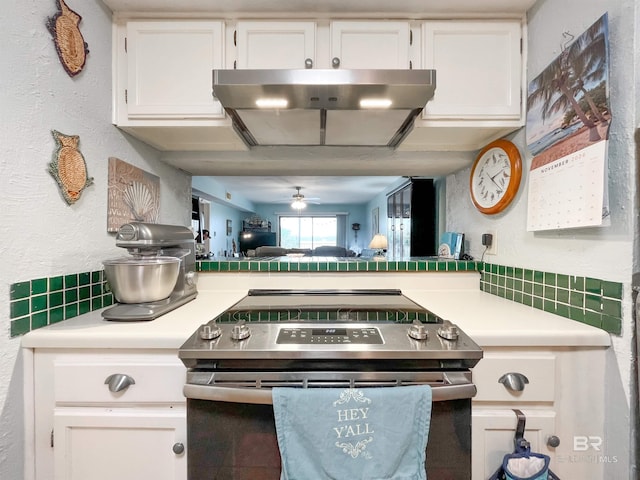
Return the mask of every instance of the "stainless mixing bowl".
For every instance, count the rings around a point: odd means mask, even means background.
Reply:
[[[171,294],[176,284],[180,269],[180,258],[165,256],[158,256],[154,257],[125,257],[107,260],[103,261],[106,277],[116,301],[120,303],[149,303],[165,299]]]

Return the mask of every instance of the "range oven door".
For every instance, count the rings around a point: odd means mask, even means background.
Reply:
[[[186,384],[184,391],[187,398],[188,480],[280,480],[280,456],[277,442],[270,389],[233,386],[229,383],[223,386]],[[410,382],[432,384],[433,400],[431,420],[426,453],[426,469],[429,480],[469,480],[471,476],[471,400],[476,391],[468,372],[432,372],[423,374],[430,378],[439,377],[435,382]],[[393,388],[392,380],[381,379],[377,381],[355,382],[356,387],[383,386]],[[330,380],[320,384],[347,387],[338,381]],[[313,387],[314,380],[310,379],[305,386]],[[234,384],[241,385],[244,381],[238,380]],[[288,382],[273,382],[279,385]]]

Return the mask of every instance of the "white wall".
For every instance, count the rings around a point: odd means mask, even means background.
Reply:
[[[107,192],[107,157],[114,156],[161,177],[161,202],[160,223],[190,225],[190,177],[158,160],[158,152],[125,135],[111,125],[111,13],[99,0],[69,1],[69,6],[83,17],[80,27],[90,51],[84,71],[72,79],[62,68],[46,25],[47,18],[56,12],[56,1],[4,2],[0,23],[2,46],[0,50],[0,111],[2,116],[0,168],[0,194],[1,202],[0,253],[3,263],[0,273],[0,432],[0,479],[12,480],[23,479],[22,384],[20,338],[9,339],[9,287],[12,283],[44,277],[102,269],[101,260],[124,252],[114,246],[114,236],[106,233]],[[57,185],[47,170],[55,147],[51,129],[80,136],[80,149],[85,158],[90,176],[94,177],[94,184],[86,189],[76,204],[68,206],[59,193]]]
[[[620,456],[618,464],[611,466],[607,478],[630,478],[628,472],[629,397],[631,386],[631,345],[633,330],[631,307],[631,281],[633,272],[637,271],[638,258],[634,257],[634,236],[637,211],[635,200],[637,170],[635,158],[634,133],[637,123],[637,28],[638,8],[634,0],[594,0],[587,2],[572,0],[539,0],[528,14],[528,81],[536,77],[560,52],[564,41],[563,32],[568,31],[577,37],[607,11],[609,15],[610,45],[610,102],[613,119],[610,132],[609,153],[609,186],[611,217],[611,227],[530,233],[526,231],[528,171],[532,158],[526,147],[524,129],[511,136],[511,140],[518,145],[524,160],[522,186],[512,205],[504,213],[494,216],[484,216],[473,207],[468,194],[469,168],[447,177],[447,230],[464,231],[472,254],[479,258],[482,252],[481,234],[492,230],[497,233],[497,255],[484,257],[489,262],[553,272],[593,277],[623,283],[624,290],[622,336],[611,336],[616,354],[608,366],[608,406],[609,424],[614,428],[622,428],[606,438],[607,454]]]
[[[232,240],[236,242],[236,251],[239,252],[239,233],[242,229],[242,220],[250,216],[250,213],[241,211],[231,206],[215,202],[210,203],[210,233],[211,237],[210,246],[210,251],[217,257],[223,257],[225,250],[230,257],[233,250]],[[232,226],[232,230],[231,235],[227,235],[227,220],[231,220]]]

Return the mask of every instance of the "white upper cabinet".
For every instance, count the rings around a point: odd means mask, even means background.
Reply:
[[[520,119],[522,112],[521,92],[522,82],[521,26],[519,21],[471,21],[454,20],[450,21],[427,21],[423,23],[422,36],[423,68],[436,69],[436,90],[433,100],[428,103],[424,111],[424,119]]]
[[[352,69],[410,69],[409,55],[410,43],[410,29],[408,21],[333,21],[330,25],[331,56],[332,66],[335,58],[339,63],[339,68]]]
[[[473,151],[515,130],[525,123],[522,95],[526,49],[522,52],[523,36],[526,31],[521,18],[493,20],[475,19],[426,20],[398,19],[393,20],[322,18],[292,20],[257,17],[252,19],[193,20],[181,18],[116,18],[114,29],[114,124],[160,150],[187,151],[228,151],[247,150],[220,104],[212,95],[212,70],[225,68],[252,69],[401,69],[420,68],[436,70],[436,90],[411,132],[398,147],[398,151],[435,151],[444,150]]]
[[[237,62],[235,67],[239,69],[304,69],[306,60],[315,61],[316,22],[300,21],[242,21],[237,24],[235,41],[237,49]]]
[[[237,51],[236,69],[291,69],[314,68],[375,69],[403,69],[410,68],[409,56],[410,34],[409,22],[401,21],[335,21],[318,23],[311,21],[242,21],[238,22],[235,40]]]
[[[212,96],[212,69],[223,67],[223,23],[218,21],[131,21],[126,24],[127,81],[126,92],[127,116],[131,118],[221,118],[224,114],[222,107]]]

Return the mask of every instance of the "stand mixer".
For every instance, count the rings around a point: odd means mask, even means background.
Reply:
[[[175,257],[180,259],[179,270],[176,283],[168,297],[150,302],[130,303],[119,303],[103,311],[102,315],[106,320],[123,321],[132,321],[151,320],[171,311],[193,299],[197,296],[197,284],[195,241],[192,232],[188,227],[180,226],[133,222],[120,226],[116,236],[116,246],[124,248],[132,255],[130,259],[134,264],[136,259],[142,261],[146,259],[151,261],[155,258],[165,257]],[[135,285],[136,280],[142,284],[142,275],[139,279],[134,276],[131,280],[134,286],[144,290],[144,285]],[[120,260],[124,263],[129,259],[125,258]],[[112,280],[107,274],[107,278],[111,284]],[[118,300],[115,290],[113,295]]]

